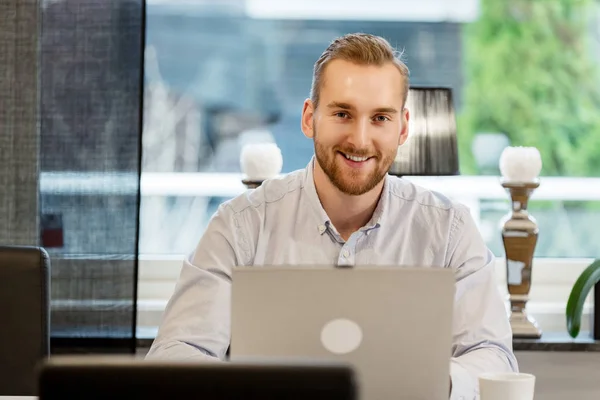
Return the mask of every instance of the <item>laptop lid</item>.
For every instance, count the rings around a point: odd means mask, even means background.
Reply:
[[[350,362],[356,368],[361,398],[403,398],[436,400],[448,399],[450,375],[449,369],[452,341],[452,324],[455,278],[452,269],[383,267],[340,268],[305,266],[294,267],[240,267],[233,270],[231,360],[265,356],[277,357],[303,357],[316,360],[330,360]]]

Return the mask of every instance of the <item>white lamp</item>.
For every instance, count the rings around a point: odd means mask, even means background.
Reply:
[[[243,182],[248,188],[256,188],[265,180],[275,177],[281,173],[283,161],[281,150],[275,143],[268,142],[266,143],[248,143],[243,146],[240,157],[240,165],[245,178]]]
[[[538,149],[534,147],[514,147],[508,146],[503,151],[500,158],[499,165],[504,181],[517,183],[536,182],[542,167],[542,162],[540,153]]]
[[[527,210],[528,202],[532,193],[540,185],[538,177],[542,167],[542,162],[539,150],[533,147],[509,147],[504,148],[500,158],[499,165],[502,176],[502,186],[509,192],[512,202],[511,210],[502,222],[502,235],[506,258],[507,283],[511,308],[510,321],[514,337],[533,338],[541,338],[542,332],[534,318],[528,315],[526,308],[531,287],[532,277],[532,264],[539,231],[537,223]]]

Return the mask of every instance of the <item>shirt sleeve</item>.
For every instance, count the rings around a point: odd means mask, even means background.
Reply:
[[[481,373],[518,371],[518,365],[512,349],[512,332],[507,312],[499,290],[495,276],[495,257],[485,244],[467,208],[461,205],[456,212],[450,235],[447,256],[449,266],[455,269],[457,278],[453,324],[453,338],[452,355],[450,369],[452,386],[450,400],[468,400],[479,399],[478,377]]]
[[[178,361],[209,360],[219,361],[224,359],[230,340],[231,267],[239,264],[234,245],[234,238],[243,227],[237,223],[232,209],[224,202],[211,219],[195,250],[184,262],[174,292],[165,309],[158,333],[146,357],[149,360],[174,360]]]

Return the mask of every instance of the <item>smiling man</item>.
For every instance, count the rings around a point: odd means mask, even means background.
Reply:
[[[386,176],[395,158],[398,147],[407,140],[409,111],[404,108],[408,91],[408,70],[385,41],[373,37],[357,35],[339,39],[320,57],[315,66],[313,86],[310,99],[305,100],[302,121],[302,129],[305,135],[314,140],[316,162],[314,166],[314,184],[320,201],[333,226],[345,241],[352,233],[358,231],[371,219],[382,192]]]
[[[351,34],[335,39],[315,63],[311,96],[304,103],[301,127],[305,135],[314,141],[315,155],[305,169],[288,174],[283,178],[264,181],[262,186],[222,204],[211,220],[195,251],[184,262],[179,281],[166,309],[158,335],[147,357],[153,359],[223,359],[230,341],[230,303],[232,266],[316,264],[347,265],[401,265],[453,268],[456,278],[456,290],[451,367],[451,399],[477,399],[477,376],[484,372],[517,371],[517,363],[512,350],[512,335],[506,312],[495,281],[494,256],[484,243],[467,208],[443,196],[387,174],[399,147],[407,140],[409,112],[405,107],[409,85],[407,68],[387,41],[379,37],[366,34]]]

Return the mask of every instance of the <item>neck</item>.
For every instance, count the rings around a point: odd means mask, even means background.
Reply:
[[[317,194],[323,208],[331,221],[344,240],[348,239],[350,235],[364,226],[370,221],[377,205],[383,189],[384,179],[370,191],[361,195],[354,196],[343,193],[336,187],[331,182],[325,173],[315,160],[314,175],[314,182]]]

